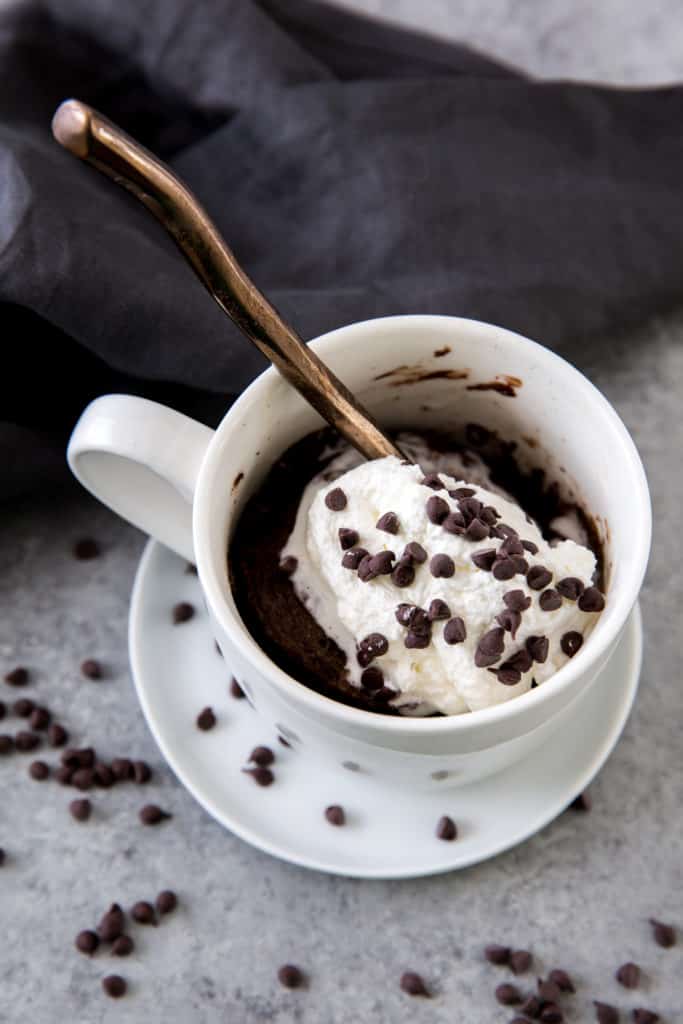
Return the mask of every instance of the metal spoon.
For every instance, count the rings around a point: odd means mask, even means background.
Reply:
[[[249,278],[195,196],[167,166],[101,114],[80,101],[71,99],[62,103],[55,112],[52,123],[53,136],[62,146],[100,171],[128,190],[146,206],[169,232],[203,284],[222,309],[316,410],[352,445],[369,459],[393,455],[403,457],[354,396],[282,318]]]

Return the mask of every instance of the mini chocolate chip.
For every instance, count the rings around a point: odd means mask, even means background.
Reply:
[[[100,555],[100,547],[97,541],[91,538],[81,538],[74,544],[73,551],[74,557],[79,560],[90,560]]]
[[[442,522],[442,527],[445,531],[454,535],[461,535],[465,533],[465,520],[461,513],[457,512],[450,512]]]
[[[131,909],[131,917],[138,923],[147,925],[156,924],[156,915],[154,907],[147,901],[137,901]]]
[[[40,737],[35,733],[22,730],[15,735],[14,741],[16,749],[21,752],[28,752],[33,750],[40,745]]]
[[[496,522],[501,516],[493,506],[484,506],[480,512],[479,517],[487,526],[492,527],[496,524]]]
[[[54,748],[63,746],[68,740],[68,734],[65,728],[60,723],[54,723],[49,727],[47,735],[49,744]]]
[[[384,532],[394,535],[398,533],[400,528],[398,516],[393,512],[390,511],[383,514],[376,523],[376,528]]]
[[[30,715],[29,722],[31,729],[36,730],[43,731],[47,729],[51,720],[50,712],[45,708],[36,706]]]
[[[563,1024],[564,1018],[562,1011],[556,1003],[548,1002],[542,1007],[539,1020],[545,1024]]]
[[[422,977],[417,973],[413,971],[406,971],[401,975],[400,982],[400,989],[411,996],[419,996],[428,997],[429,995]]]
[[[508,965],[511,951],[510,947],[497,944],[490,944],[485,947],[484,952],[485,959],[490,963],[499,966]]]
[[[230,682],[230,695],[235,699],[239,700],[244,699],[246,695],[237,681],[233,676]]]
[[[566,577],[556,582],[556,589],[561,596],[572,601],[576,601],[584,591],[584,585],[581,580],[575,577]]]
[[[95,767],[94,774],[95,783],[102,788],[110,788],[116,781],[114,774],[109,766],[102,762],[98,762]]]
[[[619,1020],[619,1014],[616,1008],[608,1004],[593,1000],[593,1004],[596,1012],[596,1019],[599,1024],[618,1024]]]
[[[516,986],[508,983],[505,983],[498,986],[495,990],[495,996],[497,1001],[502,1005],[518,1005],[522,1000],[521,994]]]
[[[368,553],[366,549],[361,547],[355,547],[346,551],[342,558],[341,563],[343,567],[354,571],[358,569],[361,562],[364,558],[368,557]]]
[[[399,624],[404,626],[408,626],[416,606],[403,602],[398,605],[395,611],[395,617]]]
[[[447,502],[442,498],[436,495],[432,495],[428,500],[426,504],[426,511],[427,517],[432,524],[439,525],[443,522],[450,512],[450,508]]]
[[[146,762],[142,761],[133,761],[132,776],[133,780],[138,784],[144,784],[150,781],[152,774],[150,767]]]
[[[474,542],[478,542],[489,536],[489,527],[478,518],[473,518],[465,530],[465,536],[467,540]]]
[[[467,523],[471,522],[473,519],[478,518],[483,508],[483,503],[476,498],[472,497],[468,497],[458,500],[458,508],[464,516]]]
[[[491,570],[495,579],[502,581],[506,581],[512,579],[516,573],[516,569],[512,559],[508,557],[501,558],[496,557]]]
[[[370,666],[363,671],[360,678],[361,686],[366,690],[370,692],[380,690],[384,684],[384,676],[381,670],[374,666]]]
[[[508,667],[507,668],[502,667],[496,670],[490,668],[489,671],[494,673],[497,677],[498,680],[502,685],[511,686],[517,685],[521,680],[521,672],[517,669]]]
[[[392,581],[397,587],[402,588],[410,585],[414,582],[415,576],[415,571],[412,565],[407,561],[400,561],[395,567],[391,574]]]
[[[561,637],[560,645],[564,654],[571,658],[576,654],[583,644],[583,638],[582,634],[576,631],[569,631]]]
[[[448,621],[444,626],[443,635],[444,641],[451,646],[465,641],[467,635],[466,626],[464,621],[460,616],[455,616]]]
[[[504,648],[504,631],[501,627],[496,627],[483,634],[478,643],[475,653],[475,665],[478,667],[486,667],[495,663],[503,652]]]
[[[449,578],[453,576],[455,572],[455,565],[452,559],[447,554],[436,554],[431,559],[429,564],[431,574],[436,578]]]
[[[62,785],[70,785],[74,770],[74,769],[66,765],[60,765],[60,767],[56,770],[55,775],[56,780]]]
[[[94,763],[94,750],[91,748],[68,748],[62,752],[60,759],[61,763],[75,769],[81,767],[91,767]]]
[[[269,747],[261,745],[254,748],[251,753],[248,760],[260,767],[267,767],[273,764],[275,760],[275,756],[272,750]]]
[[[515,975],[523,974],[530,969],[532,962],[532,957],[531,953],[525,950],[516,950],[511,952],[509,961],[510,967]]]
[[[542,664],[547,660],[549,649],[549,641],[547,637],[534,635],[528,637],[526,641],[526,649],[533,661]]]
[[[113,942],[111,949],[112,954],[120,957],[124,957],[130,955],[134,948],[134,943],[132,938],[128,935],[122,934]]]
[[[169,913],[176,909],[178,901],[175,892],[168,890],[163,890],[157,895],[155,903],[157,911],[161,916]]]
[[[139,819],[143,825],[150,826],[156,825],[167,819],[172,817],[171,813],[166,812],[156,805],[152,804],[148,804],[143,806],[139,812]]]
[[[91,802],[86,798],[82,798],[71,801],[69,805],[69,810],[73,818],[78,821],[81,822],[87,821],[91,816],[92,808]]]
[[[571,810],[586,813],[590,811],[592,806],[592,801],[588,791],[584,791],[575,798],[569,806]]]
[[[71,784],[82,791],[86,791],[93,787],[94,781],[94,773],[93,769],[87,768],[80,768],[73,772],[71,779]]]
[[[13,737],[6,734],[0,734],[0,755],[6,755],[12,752],[15,745]]]
[[[557,1003],[561,998],[561,990],[555,982],[549,979],[544,980],[539,978],[537,985],[538,995],[542,1002]]]
[[[442,600],[437,598],[431,601],[427,614],[430,621],[447,620],[450,616],[450,610],[447,604]]]
[[[536,555],[539,549],[537,545],[533,542],[528,540],[522,540],[521,542],[524,549],[531,554]]]
[[[528,562],[522,557],[513,554],[510,559],[516,574],[524,575],[525,576],[528,571]]]
[[[638,987],[640,980],[640,967],[636,964],[632,962],[627,962],[620,966],[616,972],[615,976],[617,981],[624,987],[628,989],[634,989]]]
[[[575,986],[569,974],[564,969],[552,969],[548,976],[549,980],[555,983],[562,992],[575,993]]]
[[[80,668],[82,675],[92,680],[97,680],[101,678],[103,674],[101,664],[95,659],[90,658],[82,661]]]
[[[412,541],[405,546],[402,556],[402,559],[409,557],[415,562],[422,564],[426,561],[428,556],[426,550],[418,542]]]
[[[427,473],[420,482],[420,484],[435,490],[444,489],[445,486],[437,473]]]
[[[92,955],[96,950],[100,944],[100,940],[97,934],[91,930],[83,930],[76,935],[75,944],[77,950],[85,955]]]
[[[117,938],[122,932],[125,922],[125,916],[122,909],[118,903],[113,903],[101,919],[97,927],[97,932],[101,940],[106,942],[110,942]]]
[[[375,555],[370,557],[369,566],[371,572],[373,576],[391,574],[395,556],[394,551],[388,550],[379,552]]]
[[[37,781],[44,781],[49,777],[50,771],[48,764],[39,760],[37,760],[32,762],[29,768],[29,773],[31,778]]]
[[[497,553],[495,549],[486,549],[473,553],[471,556],[471,560],[475,565],[476,567],[485,571],[491,571],[494,564],[497,558]]]
[[[326,808],[324,813],[326,819],[331,825],[339,827],[345,825],[346,819],[344,809],[339,805],[331,805]]]
[[[102,979],[102,986],[105,993],[112,998],[120,998],[126,993],[127,987],[125,979],[117,975],[108,975]]]
[[[528,586],[533,590],[543,590],[548,587],[553,578],[551,573],[545,566],[539,565],[534,565],[529,569],[526,577]]]
[[[111,769],[116,780],[120,782],[129,780],[133,774],[133,766],[131,761],[126,758],[115,758],[111,763]]]
[[[521,623],[521,613],[508,607],[496,616],[496,620],[505,631],[511,633],[512,639],[515,639],[517,630]]]
[[[430,635],[426,635],[422,633],[416,633],[409,629],[404,641],[405,647],[409,649],[423,649],[429,646],[431,639]]]
[[[658,1024],[661,1016],[653,1011],[643,1008],[635,1008],[632,1012],[632,1018],[635,1024]]]
[[[21,698],[13,702],[12,709],[13,713],[19,717],[25,718],[29,718],[36,706],[34,701],[28,698]]]
[[[16,687],[27,685],[29,681],[29,673],[27,669],[23,667],[17,667],[5,674],[4,681],[9,685]]]
[[[532,994],[526,998],[521,1006],[521,1012],[534,1019],[539,1017],[542,1007],[541,1000],[536,995]]]
[[[505,537],[505,538],[499,547],[499,554],[516,555],[524,556],[524,548],[518,536],[514,536],[510,535]]]
[[[520,649],[511,656],[501,667],[515,669],[523,674],[530,670],[532,666],[532,657],[526,649]]]
[[[357,531],[353,529],[343,527],[338,530],[338,536],[341,549],[346,551],[358,544],[359,539],[359,535]]]
[[[603,595],[597,587],[593,586],[589,586],[580,595],[578,601],[578,606],[580,610],[586,613],[601,612],[605,606],[605,600]]]
[[[282,559],[279,565],[279,568],[282,573],[288,577],[292,577],[298,566],[298,560],[293,556],[287,556]]]
[[[654,940],[661,948],[670,948],[674,946],[676,942],[676,933],[673,926],[663,923],[655,919],[650,919],[650,923],[652,927]]]
[[[193,605],[187,602],[180,602],[172,608],[172,620],[174,624],[181,624],[190,620],[194,617],[195,611]]]
[[[481,425],[474,423],[467,423],[465,430],[466,442],[474,447],[483,447],[490,439],[492,435],[490,431]]]
[[[243,772],[251,776],[258,786],[265,787],[270,786],[274,780],[274,774],[269,768],[263,767],[252,768],[242,769]]]
[[[506,592],[503,596],[503,601],[507,608],[515,611],[522,612],[528,609],[531,604],[531,598],[526,595],[523,590],[517,589]]]
[[[203,731],[209,731],[216,725],[216,716],[211,707],[207,706],[199,713],[196,719],[197,728]]]
[[[540,595],[539,604],[542,611],[550,612],[558,609],[562,606],[562,601],[561,597],[555,589],[547,589]]]
[[[341,488],[337,487],[327,493],[324,500],[328,509],[335,512],[343,510],[347,505],[347,498],[345,493]]]
[[[283,987],[290,989],[296,989],[300,987],[304,984],[304,976],[299,967],[291,964],[285,964],[278,969],[277,976],[280,983]]]
[[[436,832],[437,839],[438,838],[445,841],[451,841],[457,839],[457,826],[449,816],[442,816],[437,823]]]

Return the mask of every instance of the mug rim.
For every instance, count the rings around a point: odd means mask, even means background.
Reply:
[[[208,541],[212,514],[211,490],[220,470],[220,451],[223,441],[258,401],[262,404],[270,388],[283,380],[275,367],[268,367],[244,391],[225,414],[209,444],[197,481],[193,517],[193,537],[197,567],[204,594],[215,616],[243,657],[279,688],[312,711],[358,726],[366,726],[398,736],[418,730],[424,735],[466,731],[513,718],[551,701],[561,692],[569,688],[609,652],[619,635],[638,597],[648,563],[652,526],[651,501],[643,464],[632,437],[614,407],[594,384],[562,356],[534,341],[504,327],[469,318],[428,314],[408,314],[366,319],[329,331],[308,342],[322,357],[340,344],[353,346],[358,336],[366,334],[380,325],[420,331],[462,327],[492,336],[504,344],[532,349],[535,358],[548,364],[552,369],[571,376],[574,384],[593,404],[597,404],[620,442],[619,453],[620,465],[627,466],[634,483],[633,500],[639,505],[635,513],[642,525],[631,548],[627,574],[618,593],[611,596],[612,612],[601,631],[602,616],[579,653],[539,686],[502,703],[457,715],[427,717],[391,716],[353,707],[318,693],[282,669],[262,649],[239,617],[224,599],[225,561],[219,567],[212,558]]]

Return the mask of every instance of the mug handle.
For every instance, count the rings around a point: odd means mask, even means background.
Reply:
[[[67,451],[67,460],[72,471],[83,486],[114,511],[191,562],[195,560],[192,533],[192,505],[198,474],[213,433],[209,428],[186,416],[157,403],[138,397],[114,394],[95,399],[83,412],[72,434]]]

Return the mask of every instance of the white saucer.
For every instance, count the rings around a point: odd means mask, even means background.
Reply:
[[[229,696],[230,669],[216,651],[197,578],[186,573],[186,563],[157,542],[149,542],[141,561],[133,590],[129,634],[130,658],[138,696],[148,723],[164,757],[186,788],[217,821],[259,849],[301,866],[342,875],[369,878],[415,877],[461,868],[486,859],[525,840],[557,816],[593,778],[614,748],[629,714],[637,688],[641,664],[642,632],[640,612],[636,607],[601,680],[571,708],[565,723],[547,744],[523,762],[487,780],[464,787],[396,798],[396,792],[367,776],[332,769],[311,760],[311,754],[282,747],[246,701]],[[240,770],[251,749],[258,744],[271,745],[277,756],[274,785],[262,789]],[[458,824],[459,836],[453,843],[440,840],[433,835],[438,818],[448,813]],[[179,626],[171,625],[171,606],[184,599],[197,608],[196,618]],[[334,828],[323,817],[324,807],[334,803],[346,808],[347,826]],[[213,708],[219,721],[210,732],[202,732],[195,726],[196,715],[207,705]]]

